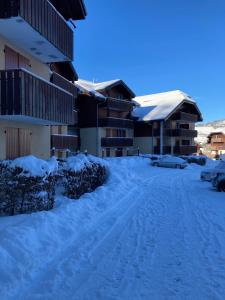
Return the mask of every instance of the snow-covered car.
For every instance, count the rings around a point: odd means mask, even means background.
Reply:
[[[152,166],[164,167],[169,168],[175,168],[184,169],[188,165],[186,161],[178,157],[170,156],[166,156],[154,161],[153,160]]]
[[[212,183],[213,187],[217,189],[220,192],[225,192],[225,174],[221,174],[217,175],[217,176],[213,178]]]
[[[201,180],[206,181],[212,181],[213,178],[218,177],[216,176],[223,174],[221,175],[225,175],[225,161],[220,161],[218,165],[215,168],[207,169],[201,172],[201,176],[200,174]]]

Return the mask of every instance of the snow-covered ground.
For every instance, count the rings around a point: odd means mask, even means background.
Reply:
[[[52,211],[4,218],[0,218],[0,299],[34,300],[41,299],[114,300],[119,299],[131,300],[146,299],[161,300],[167,299],[214,300],[225,299],[225,194],[212,190],[210,184],[199,180],[200,171],[205,168],[192,164],[183,170],[158,168],[149,166],[149,159],[143,158],[109,159],[110,176],[106,184],[91,194],[86,194],[78,201],[58,198],[56,207]]]

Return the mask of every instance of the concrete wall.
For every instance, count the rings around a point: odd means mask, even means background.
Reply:
[[[153,152],[153,138],[151,137],[135,137],[134,140],[134,147],[139,148],[140,152],[146,154],[152,154]]]
[[[30,129],[32,133],[31,140],[31,154],[43,159],[48,159],[50,156],[50,126],[43,126],[35,125],[24,123],[9,121],[0,121],[0,159],[6,159],[6,137],[5,130],[8,128],[25,128]]]
[[[96,150],[97,146],[97,129],[95,128],[81,128],[80,131],[81,147],[81,151],[83,151],[87,150],[89,154],[96,155],[98,154]]]
[[[37,60],[37,59],[32,57],[28,54],[21,50],[17,48],[16,48],[12,45],[6,40],[2,37],[0,35],[0,69],[5,69],[5,54],[4,52],[5,46],[11,47],[10,48],[19,53],[25,57],[29,59],[31,66],[29,69],[29,71],[49,81],[50,79],[50,69],[48,65],[47,64],[43,64],[42,62]]]

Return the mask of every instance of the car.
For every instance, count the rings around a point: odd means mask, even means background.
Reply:
[[[225,192],[225,174],[218,174],[217,176],[213,178],[212,183],[213,187],[217,189],[217,191],[221,192]]]
[[[206,181],[210,181],[208,182],[212,181],[212,179],[216,177],[221,174],[221,175],[225,175],[225,161],[220,161],[214,168],[208,169],[202,171],[200,176],[201,180]]]
[[[174,168],[185,169],[183,168],[187,167],[188,163],[184,160],[178,157],[172,156],[165,156],[161,158],[152,162],[152,166],[164,167],[169,168]]]

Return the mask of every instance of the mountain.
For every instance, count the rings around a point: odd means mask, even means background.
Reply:
[[[212,132],[219,131],[224,131],[225,133],[225,120],[219,120],[215,121],[209,122],[205,124],[198,124],[196,125],[196,129],[198,132],[198,137],[194,140],[198,143],[201,144],[205,144],[207,143],[207,139],[208,135]]]

